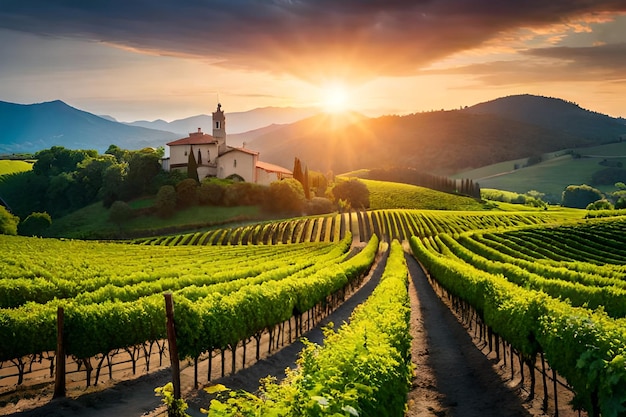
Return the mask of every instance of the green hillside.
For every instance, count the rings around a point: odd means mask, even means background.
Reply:
[[[21,172],[28,171],[32,169],[32,163],[27,161],[19,160],[0,160],[0,176],[8,174],[16,173]]]
[[[606,160],[613,164],[621,163],[626,168],[626,142],[605,145],[578,149],[580,158],[573,158],[571,154],[560,152],[549,154],[543,156],[544,161],[531,166],[514,169],[516,164],[523,167],[527,159],[509,161],[483,167],[479,169],[458,173],[455,177],[462,178],[470,178],[479,183],[482,188],[491,188],[511,191],[519,193],[525,193],[531,190],[536,190],[558,199],[565,188],[570,185],[588,184],[606,192],[614,191],[614,185],[601,185],[597,186],[592,184],[592,177],[594,173],[606,168],[601,162]]]
[[[391,209],[395,208],[412,209],[443,210],[485,210],[486,206],[472,198],[445,193],[422,187],[406,184],[371,180],[361,179],[367,186],[370,192],[370,209]]]

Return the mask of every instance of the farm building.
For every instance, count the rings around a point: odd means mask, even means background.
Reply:
[[[219,103],[216,111],[212,113],[212,135],[202,132],[201,128],[185,137],[165,144],[169,147],[169,158],[163,159],[163,166],[165,170],[187,170],[191,157],[195,160],[197,166],[198,178],[202,179],[206,177],[231,178],[264,185],[268,185],[272,182],[293,176],[291,171],[286,168],[260,161],[258,152],[243,147],[239,148],[227,146],[226,124],[225,115]]]

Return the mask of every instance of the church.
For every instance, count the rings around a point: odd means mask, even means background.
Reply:
[[[225,113],[218,102],[216,111],[212,113],[212,135],[202,132],[201,128],[185,137],[165,144],[169,147],[169,158],[163,159],[163,166],[165,170],[182,170],[187,171],[190,155],[195,159],[197,166],[198,178],[215,177],[225,179],[230,179],[266,185],[281,179],[294,177],[292,172],[286,168],[260,161],[258,152],[243,147],[239,148],[227,146]]]

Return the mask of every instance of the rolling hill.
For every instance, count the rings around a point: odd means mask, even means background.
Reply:
[[[288,124],[312,116],[319,111],[313,108],[289,108],[265,107],[243,112],[231,112],[227,113],[227,126],[229,134],[238,134],[262,128],[272,124]],[[127,123],[129,125],[161,130],[173,132],[179,135],[186,136],[190,132],[195,132],[199,127],[206,132],[211,132],[212,126],[212,116],[203,114],[168,122],[160,119],[153,121],[138,121]]]
[[[521,122],[529,123],[553,130],[563,132],[589,140],[595,143],[604,143],[613,142],[625,134],[624,128],[626,124],[624,119],[617,119],[595,112],[583,109],[578,105],[574,103],[555,98],[533,96],[528,94],[505,97],[479,104],[466,108],[463,112],[474,114],[490,114]]]
[[[626,125],[619,120],[585,110],[566,101],[535,96],[512,96],[462,110],[430,112],[399,116],[386,116],[370,119],[353,114],[317,115],[258,137],[249,143],[250,148],[260,151],[266,161],[290,167],[296,155],[311,169],[338,173],[366,168],[407,166],[435,174],[446,175],[504,161],[533,156],[569,148],[577,148],[619,141],[626,133]]]
[[[623,120],[582,109],[576,104],[553,98],[522,95],[501,98],[460,110],[417,113],[403,116],[393,115],[371,118],[356,113],[318,114],[287,124],[280,123],[306,116],[312,109],[267,108],[227,114],[230,146],[240,146],[245,142],[247,147],[261,153],[262,160],[290,168],[296,156],[311,170],[339,173],[367,168],[410,167],[437,175],[450,175],[500,162],[540,155],[561,150],[617,142],[626,137],[626,125]],[[123,124],[76,109],[60,101],[28,105],[22,105],[0,102],[0,153],[31,152],[57,145],[75,149],[96,149],[102,152],[112,143],[127,149],[161,146],[201,127],[210,132],[210,116],[196,116],[169,123],[162,121],[146,122],[145,126],[154,126],[181,132],[174,133]],[[254,130],[238,133],[249,126],[258,126]]]
[[[139,127],[129,126],[108,120],[70,106],[59,100],[54,101],[28,105],[17,104],[0,101],[0,154],[34,152],[54,146],[61,146],[72,149],[95,149],[103,153],[112,143],[126,149],[137,149],[162,146],[168,141],[175,139],[177,135],[173,133]]]

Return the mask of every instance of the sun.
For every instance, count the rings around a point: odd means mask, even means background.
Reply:
[[[323,106],[323,110],[330,113],[343,112],[348,110],[350,106],[350,99],[347,88],[342,83],[333,83],[325,86],[322,91],[322,97],[321,102]]]

